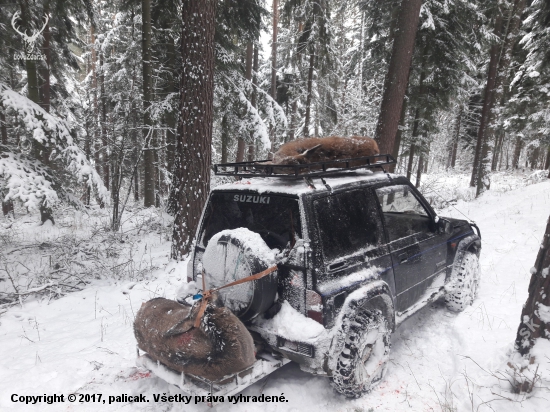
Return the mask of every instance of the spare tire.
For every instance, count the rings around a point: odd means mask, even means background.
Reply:
[[[203,256],[203,264],[207,289],[214,289],[261,272],[276,264],[275,253],[267,245],[260,235],[245,228],[220,231],[210,239]],[[222,304],[229,309],[244,322],[251,320],[263,313],[272,306],[276,299],[277,289],[277,270],[269,275],[257,280],[243,283],[223,289],[218,292]]]

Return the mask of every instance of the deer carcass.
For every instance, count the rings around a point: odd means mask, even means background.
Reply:
[[[252,337],[244,325],[229,309],[209,304],[198,328],[193,326],[198,312],[198,304],[191,307],[163,298],[155,298],[143,304],[137,314],[134,324],[134,332],[139,348],[148,353],[150,357],[174,370],[214,380],[229,374],[242,371],[255,363],[255,349]]]
[[[377,144],[372,138],[366,137],[354,136],[348,138],[332,136],[334,137],[299,139],[283,144],[273,156],[272,164],[283,165],[297,165],[331,161],[341,159],[349,159],[377,155],[379,154],[379,149]],[[365,164],[361,162],[350,162],[350,166],[355,166]],[[340,167],[336,163],[328,166],[332,167]]]

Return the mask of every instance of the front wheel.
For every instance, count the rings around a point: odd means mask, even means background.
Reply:
[[[451,280],[447,288],[447,292],[445,298],[446,305],[449,310],[457,312],[464,311],[467,307],[471,305],[477,296],[479,288],[480,278],[480,268],[478,256],[474,252],[466,251],[455,263],[452,270]]]
[[[351,398],[356,398],[370,391],[375,385],[381,381],[387,368],[391,343],[391,332],[386,318],[379,309],[371,311],[360,311],[344,320],[340,333],[341,344],[337,348],[333,355],[335,363],[332,372],[331,383],[337,392]]]

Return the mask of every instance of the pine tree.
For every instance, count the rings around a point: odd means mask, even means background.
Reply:
[[[172,247],[172,258],[179,260],[189,253],[192,241],[210,186],[211,146],[213,118],[214,63],[215,6],[216,0],[184,0],[182,6],[181,52],[183,63],[180,91],[180,130],[178,136],[173,185],[174,196],[177,200]]]

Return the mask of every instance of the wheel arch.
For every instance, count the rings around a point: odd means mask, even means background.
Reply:
[[[342,318],[351,312],[360,309],[373,310],[380,309],[388,321],[391,331],[395,330],[395,316],[394,303],[389,286],[386,282],[379,280],[361,287],[349,294],[344,303],[337,320],[336,325],[341,324]]]
[[[461,239],[457,247],[455,255],[455,259],[460,256],[465,252],[471,252],[475,254],[479,257],[481,250],[481,238],[475,234],[471,235]]]

